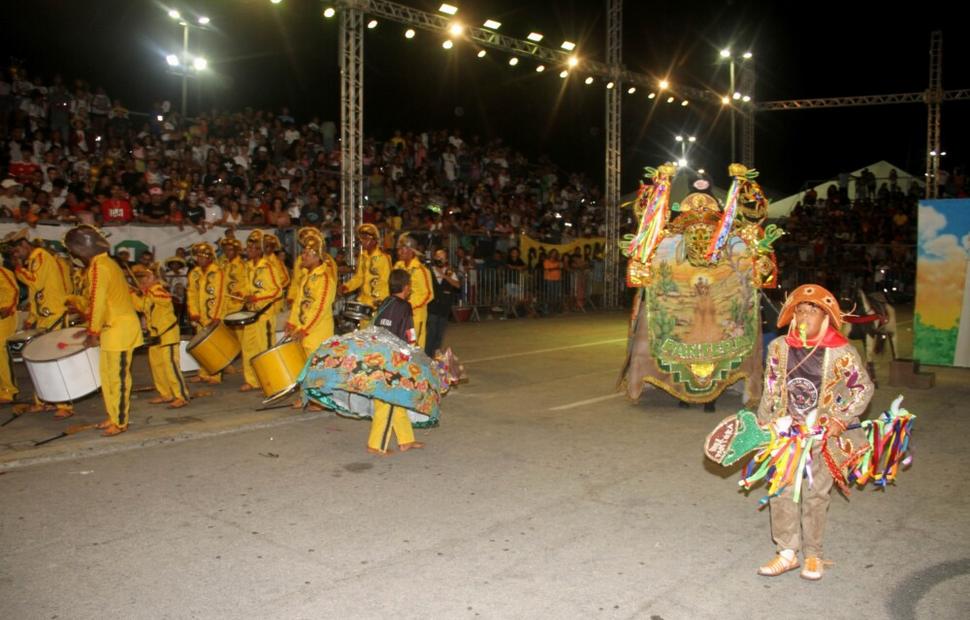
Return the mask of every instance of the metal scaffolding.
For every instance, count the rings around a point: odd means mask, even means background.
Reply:
[[[341,108],[341,193],[340,210],[343,227],[343,247],[348,248],[352,246],[355,230],[360,218],[360,211],[363,194],[363,173],[362,160],[363,138],[363,94],[364,14],[349,2],[340,13],[339,45]],[[357,260],[354,252],[348,252],[348,261],[352,264]]]
[[[604,306],[609,308],[620,307],[619,281],[619,206],[621,191],[621,138],[622,56],[622,0],[607,0],[607,63],[613,69],[610,78],[614,87],[606,89],[605,123],[606,127],[605,194],[605,218],[606,232]]]

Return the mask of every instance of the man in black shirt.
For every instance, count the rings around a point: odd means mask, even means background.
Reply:
[[[425,447],[423,443],[415,440],[411,423],[405,408],[374,398],[374,412],[367,447],[368,452],[382,456],[387,455],[392,433],[397,436],[398,446],[402,452]],[[375,316],[374,324],[386,329],[391,333],[412,345],[416,342],[412,309],[407,299],[411,292],[410,276],[406,270],[396,269],[390,272],[389,283],[390,296],[381,303]]]
[[[432,279],[432,284],[434,296],[428,306],[427,337],[425,348],[425,352],[429,357],[433,357],[436,350],[441,347],[450,314],[456,298],[461,289],[461,283],[454,271],[447,263],[448,256],[445,248],[438,248],[433,252]]]

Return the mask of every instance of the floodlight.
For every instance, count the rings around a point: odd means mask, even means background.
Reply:
[[[531,32],[525,37],[529,40],[537,43],[541,41],[544,37],[543,35],[538,33],[532,32]]]
[[[572,51],[575,49],[576,45],[575,43],[569,41],[565,41],[561,44],[561,48],[567,51]]]
[[[458,8],[450,4],[442,3],[438,10],[443,13],[450,15],[454,15],[458,12]]]
[[[488,29],[497,30],[501,27],[501,23],[492,19],[488,19],[484,22],[483,26]]]

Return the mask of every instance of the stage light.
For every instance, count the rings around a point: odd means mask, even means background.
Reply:
[[[732,96],[734,100],[740,100],[742,96],[740,92],[735,92]]]
[[[367,24],[367,28],[369,29],[373,29],[377,27],[379,21],[371,19]]]
[[[684,107],[688,106],[689,105],[689,101],[685,99],[681,102],[681,106]]]
[[[730,102],[730,98],[727,96],[723,96],[721,99],[722,104],[724,105],[728,105]]]
[[[161,123],[164,119],[163,115],[160,114],[156,116],[156,120]]]
[[[483,26],[488,29],[497,30],[501,27],[501,23],[492,19],[488,19],[484,22]]]
[[[174,67],[179,66],[180,62],[178,57],[174,54],[170,54],[166,56],[166,60],[167,64]]]
[[[449,39],[447,40],[446,40],[442,43],[442,47],[447,50],[451,50],[453,46],[453,42]]]
[[[463,33],[464,27],[462,24],[456,22],[449,25],[449,32],[452,36],[456,37],[460,37]]]
[[[483,49],[477,53],[477,57],[479,58],[483,58],[487,55],[487,51]]]
[[[728,58],[732,55],[730,49],[725,48],[725,49],[720,50],[720,57],[724,58]]]
[[[606,88],[609,89],[613,89],[614,87],[614,82],[611,81],[606,84]]]
[[[576,56],[572,56],[568,59],[567,63],[569,67],[573,67],[577,66],[579,61],[577,57]]]
[[[562,70],[559,75],[560,78],[565,79],[568,75],[568,71],[566,70]]]
[[[688,141],[692,143],[696,142],[697,138],[694,136],[690,136],[688,139]]]
[[[742,101],[746,103],[751,101],[751,97],[747,95],[745,95],[742,97]]]
[[[658,85],[660,90],[664,90],[668,88],[669,88],[669,82],[666,80],[661,80]]]
[[[753,56],[752,52],[748,51],[746,51],[742,56],[743,59],[748,60],[752,58]]]
[[[168,11],[168,16],[173,19],[177,20],[181,18],[180,12],[178,10],[172,9]]]
[[[674,102],[675,101],[675,97],[674,96],[670,96],[669,98],[668,96],[667,103],[669,104]]]
[[[210,18],[206,16],[200,16],[197,21],[201,25],[208,25],[210,22]]]
[[[631,86],[627,91],[628,94],[634,94],[636,91],[637,90],[635,86]]]
[[[591,77],[587,77],[584,82],[586,85],[590,85],[593,84],[594,80],[594,78],[590,76]]]
[[[648,99],[655,99],[656,95],[656,93],[654,92],[652,92],[648,94]]]
[[[686,159],[682,158],[678,160],[678,166],[682,167],[686,167],[688,166],[688,162]]]
[[[438,11],[450,15],[454,15],[458,12],[458,8],[454,6],[449,4],[444,3],[440,5]]]
[[[328,19],[334,17],[336,10],[332,7],[327,7],[323,12],[323,16]]]
[[[272,4],[280,4],[282,0],[270,0]]]
[[[575,49],[576,45],[575,43],[569,41],[565,41],[561,44],[561,48],[567,51],[572,51]]]
[[[413,39],[416,33],[414,29],[407,29],[404,36],[408,39]]]
[[[707,174],[706,173],[705,169],[699,169],[698,168],[697,173],[701,175]]]
[[[203,71],[207,68],[207,64],[208,64],[206,59],[202,57],[196,57],[193,61],[193,67],[198,71]]]
[[[535,70],[539,73],[543,72],[545,70],[545,66],[540,64],[540,65],[537,66]]]
[[[684,141],[684,137],[681,135],[676,135],[675,137],[675,141],[679,142],[683,142]]]
[[[518,64],[519,60],[517,57],[511,57],[508,62],[509,65],[514,67]]]
[[[531,32],[527,35],[527,39],[534,42],[538,43],[539,42],[544,38],[542,34],[537,33],[533,32]]]

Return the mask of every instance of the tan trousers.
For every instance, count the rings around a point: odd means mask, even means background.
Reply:
[[[788,487],[778,497],[770,499],[770,515],[772,536],[778,551],[788,549],[797,552],[802,549],[805,557],[822,557],[822,542],[830,500],[830,494],[833,484],[833,479],[821,455],[819,445],[812,448],[812,460],[811,469],[814,483],[810,488],[806,476],[802,483],[802,491],[799,504],[792,501],[793,487]]]

